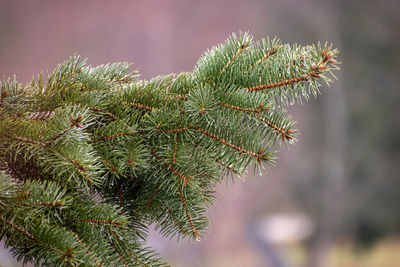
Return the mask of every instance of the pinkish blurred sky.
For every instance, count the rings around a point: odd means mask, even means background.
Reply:
[[[35,74],[43,70],[51,70],[61,61],[75,53],[89,59],[89,63],[95,65],[110,62],[123,61],[134,62],[134,67],[138,67],[145,78],[149,78],[155,75],[191,70],[202,53],[211,46],[223,41],[230,33],[248,30],[258,38],[268,35],[273,36],[278,35],[288,41],[298,41],[298,23],[287,23],[287,16],[297,17],[302,20],[302,24],[306,23],[311,10],[306,10],[307,14],[301,15],[303,9],[297,10],[300,5],[298,1],[267,1],[255,0],[245,1],[233,0],[211,1],[185,1],[181,0],[147,1],[44,1],[26,1],[0,0],[0,32],[1,36],[0,57],[0,76],[7,77],[16,74],[21,81],[26,82]],[[311,31],[318,32],[321,25],[316,25]],[[285,10],[284,14],[279,15],[279,10]],[[300,1],[304,4],[312,1]],[[313,16],[320,16],[316,12]]]

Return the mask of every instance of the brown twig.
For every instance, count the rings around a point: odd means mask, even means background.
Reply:
[[[263,108],[264,103],[261,103],[259,107],[257,108],[244,108],[236,106],[231,105],[226,103],[220,102],[219,103],[220,105],[231,109],[238,110],[244,112],[250,112],[259,113],[263,111],[267,111],[269,109],[267,108]]]
[[[46,144],[42,142],[38,141],[23,137],[11,135],[9,134],[3,134],[4,137],[14,140],[20,141],[26,143],[28,143],[40,146],[46,146]]]
[[[271,56],[277,53],[280,47],[280,45],[276,46],[270,50],[267,50],[267,51],[265,55],[265,56],[260,59],[253,65],[248,69],[251,70],[257,65],[263,62],[264,61],[265,61]]]
[[[197,239],[199,237],[199,233],[196,228],[193,222],[193,220],[188,210],[186,200],[182,191],[180,187],[179,191],[180,195],[180,199],[183,204],[184,209],[188,220],[191,227],[191,229],[195,239]]]
[[[119,222],[114,222],[112,219],[106,220],[91,219],[83,218],[65,218],[68,220],[78,221],[87,222],[91,222],[99,224],[107,224],[112,225],[116,225],[118,226],[123,224]]]
[[[201,132],[205,135],[219,142],[220,143],[225,145],[231,148],[240,152],[240,153],[244,153],[252,156],[257,158],[261,158],[262,157],[262,153],[257,153],[249,151],[241,147],[228,142],[225,140],[203,129],[199,127],[197,127],[193,128]]]
[[[293,131],[292,129],[286,130],[282,127],[279,127],[271,122],[265,119],[258,115],[257,117],[262,121],[269,127],[273,129],[281,135],[282,139],[283,142],[285,139],[290,140],[292,139],[292,135],[291,137],[290,134],[293,133]]]
[[[244,50],[246,47],[247,43],[245,41],[238,49],[234,56],[229,60],[221,71],[220,74],[224,72],[232,63]]]
[[[168,168],[169,170],[184,181],[184,185],[185,187],[187,183],[191,185],[192,184],[190,180],[194,176],[190,176],[186,177],[186,176],[182,174],[178,171],[171,165],[167,164],[163,162]],[[160,158],[152,149],[151,150],[150,148],[150,153],[156,158],[162,162],[161,156]]]
[[[84,248],[86,253],[89,254],[91,254],[91,252],[79,237],[77,233],[76,233],[70,228],[69,230],[71,233],[75,238],[80,245]],[[98,265],[98,267],[103,267],[103,264],[96,258],[98,257],[93,256],[93,258],[96,262]]]
[[[153,193],[149,200],[148,201],[145,206],[145,209],[147,209],[155,196],[158,192],[161,184],[158,184],[157,188],[156,189]]]
[[[158,109],[153,107],[138,103],[132,102],[122,102],[125,104],[132,106],[132,107],[146,110],[150,111],[154,110],[158,110]]]
[[[255,91],[267,90],[268,89],[286,86],[305,81],[308,81],[310,77],[312,77],[319,78],[319,74],[316,73],[316,70],[311,70],[311,71],[303,75],[289,79],[286,79],[281,81],[273,82],[262,85],[258,85],[246,88],[245,89],[250,92]]]

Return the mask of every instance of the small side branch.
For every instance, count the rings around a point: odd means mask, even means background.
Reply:
[[[126,127],[131,130],[132,130],[131,126],[127,125],[123,120],[119,118],[115,115],[110,112],[107,111],[99,108],[94,107],[90,107],[82,105],[78,103],[77,105],[83,108],[87,108],[92,111],[97,113],[104,114],[113,119],[119,122],[120,122]]]
[[[95,181],[89,176],[90,175],[86,173],[86,171],[79,169],[78,168],[78,172],[81,174],[88,180],[92,183],[95,184]]]
[[[238,171],[231,167],[227,165],[219,159],[217,159],[219,158],[215,159],[215,163],[216,162],[228,170],[233,172],[235,174],[239,176],[240,175]]]
[[[116,253],[119,258],[125,265],[125,266],[129,267],[128,263],[126,261],[118,251],[114,244],[113,244],[111,240],[110,239],[109,243],[112,248],[113,248],[114,252],[115,253]],[[114,231],[108,226],[106,226],[106,227],[115,238],[117,240],[119,240],[119,238],[118,234]]]
[[[38,242],[34,236],[23,228],[23,227],[16,224],[10,221],[9,220],[2,217],[0,217],[0,220],[5,221],[8,226],[9,224],[9,226],[17,231],[22,234],[29,239],[33,240],[34,241]]]
[[[184,181],[184,185],[185,187],[187,183],[191,185],[192,184],[190,180],[191,178],[192,180],[193,176],[189,176],[187,177],[178,171],[171,165],[164,163],[164,165],[166,165],[169,170]],[[150,153],[156,158],[162,162],[161,156],[160,158],[152,149],[151,150],[150,148]]]
[[[169,168],[171,172],[172,172],[184,181],[184,187],[188,182],[191,185],[192,184],[190,180],[190,179],[194,177],[193,176],[189,176],[187,177],[182,174],[176,170],[176,169],[169,165]]]
[[[185,231],[183,227],[178,221],[176,218],[176,216],[173,212],[172,210],[165,201],[161,200],[161,201],[164,206],[168,211],[168,213],[170,217],[178,229],[183,233],[185,233]]]
[[[260,113],[269,109],[267,108],[263,108],[264,103],[261,103],[259,107],[257,108],[244,108],[236,106],[231,105],[226,103],[220,102],[219,103],[220,105],[230,109],[238,110],[243,112]]]
[[[125,75],[122,77],[114,80],[110,79],[105,82],[107,83],[111,83],[113,82],[118,83],[122,84],[120,83],[130,84],[133,79],[134,78],[127,76],[129,75]]]
[[[125,135],[126,135],[125,133],[121,132],[122,133],[118,133],[111,135],[107,136],[103,136],[99,138],[93,140],[94,142],[103,141],[111,139]]]
[[[73,160],[68,158],[69,161],[70,159],[70,162],[77,166],[77,168],[81,171],[85,172],[89,170],[88,168],[84,166],[77,160]]]
[[[123,224],[122,223],[113,221],[112,219],[106,220],[89,219],[83,218],[66,218],[66,220],[79,221],[93,223],[102,224],[111,225],[115,225],[119,226]]]
[[[173,100],[185,101],[187,100],[187,96],[183,95],[176,95],[169,97],[165,97],[165,101],[175,101]]]
[[[260,116],[256,116],[269,127],[273,129],[278,133],[281,135],[282,141],[286,140],[284,139],[291,140],[293,136],[289,135],[293,133],[293,130],[290,129],[288,130],[283,129],[285,128],[279,127],[271,122],[265,119]]]
[[[180,199],[183,204],[184,209],[188,220],[191,227],[192,232],[195,239],[197,239],[199,236],[200,235],[195,226],[193,222],[193,220],[188,210],[186,200],[184,197],[184,195],[181,189],[179,191],[180,195]]]
[[[270,50],[267,50],[267,51],[265,55],[265,56],[260,59],[253,65],[248,69],[251,70],[257,65],[260,64],[264,61],[265,61],[271,56],[277,53],[280,47],[279,45],[277,46],[276,46]]]
[[[132,106],[132,107],[141,109],[150,111],[154,110],[158,110],[158,109],[153,107],[138,103],[132,102],[123,102],[124,104]]]
[[[178,144],[179,139],[178,141],[178,134],[177,132],[174,144],[173,154],[172,163],[173,164],[175,165],[176,163],[176,156]]]
[[[154,197],[155,197],[159,190],[161,184],[159,184],[156,189],[153,193],[149,200],[148,201],[145,206],[145,209],[147,209],[152,201]]]
[[[79,244],[84,248],[86,253],[89,254],[91,254],[91,252],[84,243],[79,237],[77,233],[76,233],[70,228],[69,230]],[[93,258],[96,262],[98,267],[103,267],[103,264],[96,258],[98,257],[93,257]]]
[[[83,128],[83,127],[80,123],[81,119],[82,121],[82,116],[79,115],[77,118],[75,118],[72,116],[70,116],[71,124],[66,128],[56,135],[50,139],[49,143],[51,143],[55,141],[62,136],[71,129],[75,127],[79,128]]]
[[[57,152],[58,153],[68,161],[73,164],[75,165],[75,170],[79,172],[82,175],[88,180],[92,183],[95,184],[95,181],[90,176],[90,175],[86,172],[90,170],[89,169],[83,165],[82,164],[82,163],[77,160],[72,159],[69,157],[65,155],[59,151],[56,150]]]
[[[68,264],[72,266],[74,266],[70,261],[70,259],[75,257],[75,256],[72,252],[72,248],[70,248],[66,251],[60,249],[42,241],[37,239],[37,238],[21,226],[16,224],[5,218],[1,217],[0,216],[0,220],[4,221],[8,225],[13,229],[20,233],[29,239],[35,242],[48,248],[56,251],[62,255],[61,258]]]
[[[222,74],[233,62],[244,50],[246,48],[247,44],[246,42],[243,42],[241,46],[238,49],[234,56],[229,60],[220,73]]]
[[[302,82],[307,81],[312,77],[319,78],[319,74],[317,74],[316,70],[311,70],[310,72],[301,76],[296,77],[272,83],[268,83],[268,84],[254,86],[246,88],[245,89],[250,92],[255,91],[260,91],[269,89],[274,88],[281,87],[289,85],[293,85],[293,84]]]
[[[24,143],[28,143],[44,147],[46,144],[42,142],[38,141],[23,137],[7,134],[3,134],[4,137],[14,140],[20,141]]]
[[[141,129],[137,131],[138,133],[143,134],[148,133],[152,131],[159,131],[172,132],[170,133],[177,132],[181,132],[188,131],[192,126],[192,124],[189,125],[181,128],[169,129],[165,129],[160,126],[162,125],[158,125],[156,128],[150,129]]]
[[[199,127],[195,127],[195,129],[201,132],[205,135],[219,142],[220,143],[225,145],[233,149],[238,151],[238,152],[247,154],[257,158],[257,159],[261,159],[262,157],[262,152],[258,153],[257,153],[250,151],[247,150],[241,147],[228,142],[225,140],[203,129]]]
[[[99,108],[91,107],[87,107],[80,104],[79,105],[80,107],[87,108],[92,111],[98,113],[102,113],[106,115],[115,120],[119,120],[115,115],[109,112]]]
[[[61,208],[64,204],[60,201],[62,200],[59,200],[51,202],[46,202],[22,203],[15,204],[15,206],[22,207],[35,207],[39,206],[46,207]]]
[[[182,128],[172,129],[160,129],[168,132],[181,132],[186,131],[190,129],[192,125],[187,126]]]
[[[115,252],[123,264],[127,267],[129,267],[128,263],[126,261],[118,251],[116,247],[110,242],[110,246],[113,248],[114,254]]]

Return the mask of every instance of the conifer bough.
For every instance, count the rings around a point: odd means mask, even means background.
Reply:
[[[199,60],[193,71],[156,77],[148,81],[139,79],[137,71],[128,71],[131,65],[126,63],[107,64],[96,67],[87,66],[79,56],[71,57],[46,76],[40,75],[24,86],[14,78],[1,82],[0,101],[0,237],[18,259],[40,266],[162,266],[167,265],[145,243],[149,225],[154,223],[159,231],[167,237],[200,239],[207,227],[205,212],[215,199],[215,186],[229,175],[242,176],[250,165],[261,167],[265,163],[274,163],[274,152],[283,144],[292,144],[297,136],[293,120],[282,107],[318,94],[321,81],[329,84],[332,71],[337,69],[336,51],[327,46],[304,46],[283,44],[277,39],[254,42],[248,33],[232,34],[226,42],[207,51]]]

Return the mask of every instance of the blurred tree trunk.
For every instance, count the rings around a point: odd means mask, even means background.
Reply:
[[[342,222],[346,194],[346,185],[347,181],[346,177],[345,162],[348,136],[346,127],[347,119],[346,101],[344,87],[343,74],[344,72],[342,64],[341,70],[338,74],[339,79],[334,82],[334,89],[327,91],[322,100],[323,106],[323,111],[322,115],[323,127],[321,130],[323,135],[323,156],[320,160],[323,172],[321,178],[320,207],[318,222],[319,226],[310,249],[309,261],[306,266],[309,267],[322,267],[326,266],[327,256],[335,237],[335,233]],[[335,44],[339,46],[342,51],[341,44],[341,37],[336,23],[340,18],[340,13],[335,5],[328,5],[327,9],[331,11],[325,22],[326,29],[325,35],[320,38],[327,40],[333,40]]]

